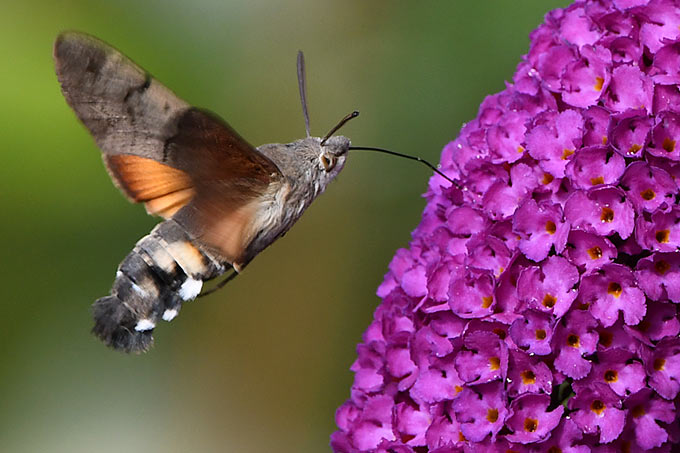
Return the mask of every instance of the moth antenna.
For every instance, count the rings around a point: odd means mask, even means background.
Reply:
[[[435,172],[454,185],[454,186],[459,187],[459,185],[447,176],[436,167],[426,160],[419,157],[400,153],[385,149],[381,148],[373,147],[360,147],[350,146],[348,150],[363,150],[370,151],[379,152],[404,158],[412,160],[417,161],[427,166]]]
[[[200,298],[206,296],[215,292],[219,290],[232,280],[238,275],[238,271],[237,273],[236,270],[232,269],[232,273],[227,276],[227,277],[214,287],[198,295],[197,298]]]
[[[323,146],[328,139],[338,130],[343,126],[350,120],[358,116],[360,112],[354,111],[347,115],[342,119],[340,121],[336,126],[331,129],[321,141],[320,145]]]
[[[297,76],[298,80],[299,90],[303,113],[305,124],[306,133],[307,137],[310,137],[310,123],[308,110],[306,96],[306,77],[305,62],[303,52],[299,49],[297,56]]]

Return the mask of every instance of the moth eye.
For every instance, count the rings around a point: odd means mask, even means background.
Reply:
[[[322,153],[319,157],[321,163],[325,171],[331,171],[334,167],[336,163],[336,159],[335,156],[323,154]]]

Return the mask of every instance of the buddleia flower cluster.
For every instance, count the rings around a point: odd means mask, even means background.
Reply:
[[[441,453],[446,452],[670,452],[679,441],[680,334],[680,178],[680,1],[667,0],[587,0],[547,13],[544,24],[530,34],[531,46],[506,89],[483,100],[478,114],[442,152],[440,167],[456,184],[436,175],[430,180],[425,211],[408,248],[397,251],[377,295],[383,299],[357,350],[351,398],[336,411],[337,430],[330,441],[335,452]]]

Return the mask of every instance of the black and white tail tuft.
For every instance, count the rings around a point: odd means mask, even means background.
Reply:
[[[208,254],[194,246],[183,228],[173,220],[167,220],[158,225],[151,233],[140,240],[119,266],[110,295],[99,299],[93,304],[93,314],[95,322],[93,333],[108,345],[116,349],[128,352],[144,352],[153,344],[153,331],[159,320],[170,321],[179,313],[182,303],[194,299],[200,292],[204,281],[216,277],[224,272],[225,266]]]

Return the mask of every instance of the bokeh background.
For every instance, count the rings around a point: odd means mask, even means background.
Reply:
[[[156,329],[156,347],[144,356],[127,356],[107,349],[91,336],[90,302],[108,293],[118,263],[158,220],[146,216],[143,207],[129,205],[109,181],[94,143],[64,102],[54,75],[50,46],[59,30],[74,29],[92,33],[119,48],[187,101],[216,111],[253,144],[288,142],[305,135],[294,72],[297,49],[306,51],[312,132],[322,136],[344,114],[358,108],[362,115],[341,131],[359,145],[382,146],[437,161],[441,148],[456,135],[463,122],[472,118],[485,95],[501,90],[528,46],[528,33],[541,22],[546,11],[569,2],[547,0],[415,2],[373,1],[225,1],[219,0],[3,1],[0,10],[0,200],[3,206],[0,227],[0,452],[326,452],[336,409],[349,395],[355,348],[379,301],[374,293],[396,248],[405,246],[420,217],[429,171],[415,163],[370,153],[352,154],[343,173],[285,238],[257,257],[244,274],[218,293],[186,305],[177,319]]]

